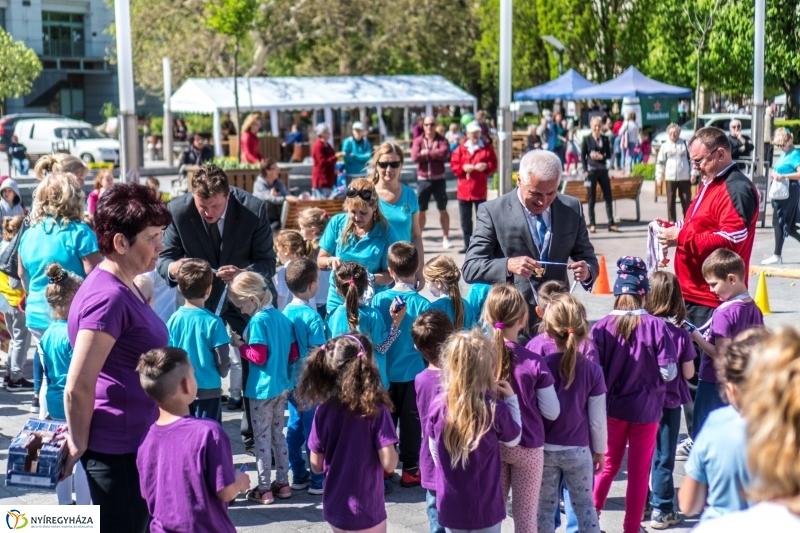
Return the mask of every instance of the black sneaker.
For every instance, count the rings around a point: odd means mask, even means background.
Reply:
[[[31,413],[39,413],[40,409],[40,406],[39,397],[35,395],[34,396],[32,400],[31,407],[30,409]]]
[[[2,385],[2,387],[6,387],[7,385],[11,380],[9,375],[7,373],[4,377]]]
[[[14,381],[9,380],[6,385],[7,390],[10,392],[29,391],[33,391],[33,383],[23,378],[18,379],[20,380]]]

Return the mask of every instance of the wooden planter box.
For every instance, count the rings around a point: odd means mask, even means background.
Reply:
[[[228,182],[230,186],[236,187],[251,193],[253,192],[253,185],[256,179],[260,174],[260,169],[226,169],[225,172],[228,178]],[[192,188],[192,180],[195,172],[200,168],[196,166],[187,166],[186,169],[188,176],[188,180],[189,192]],[[289,185],[288,168],[280,169],[280,178],[284,183],[288,189]]]
[[[261,153],[264,158],[271,158],[277,161],[281,161],[281,149],[282,139],[275,137],[259,137],[259,148]],[[228,136],[230,157],[238,158],[239,154],[239,143],[238,136]]]

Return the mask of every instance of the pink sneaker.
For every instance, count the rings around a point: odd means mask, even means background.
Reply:
[[[257,487],[249,490],[246,496],[247,500],[262,504],[272,504],[274,501],[273,495],[271,491],[265,491]]]
[[[271,491],[275,497],[282,499],[287,499],[292,496],[292,492],[290,486],[286,484],[275,481],[271,485]]]

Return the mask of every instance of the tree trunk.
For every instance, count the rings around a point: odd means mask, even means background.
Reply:
[[[239,42],[239,38],[237,37],[234,42],[233,70],[234,80],[235,113],[235,119],[239,142],[238,159],[241,163],[242,151],[243,133],[240,127],[240,115],[238,89],[238,62]]]
[[[696,81],[695,104],[694,108],[695,113],[694,120],[694,130],[696,131],[699,126],[699,116],[702,110],[701,107],[701,80],[700,76],[701,70],[701,59],[702,47],[698,52],[697,60],[696,77]]]
[[[786,114],[785,118],[788,120],[795,120],[800,118],[800,101],[798,101],[798,95],[800,92],[800,83],[784,83],[784,88],[786,92]]]

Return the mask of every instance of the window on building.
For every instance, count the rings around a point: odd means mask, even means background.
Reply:
[[[48,57],[85,57],[85,32],[84,15],[78,14],[42,11],[43,39],[43,56]]]

